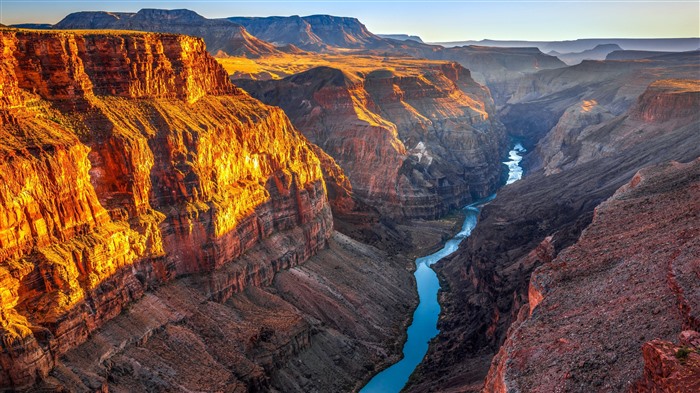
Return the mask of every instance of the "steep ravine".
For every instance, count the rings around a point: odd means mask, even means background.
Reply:
[[[413,255],[440,242],[454,228],[450,220],[392,225],[381,223],[376,212],[353,199],[344,173],[330,157],[311,144],[292,126],[282,110],[264,105],[231,85],[221,67],[207,54],[201,39],[167,34],[128,32],[37,32],[2,29],[1,110],[2,124],[0,210],[0,332],[2,339],[0,389],[54,391],[291,391],[320,392],[353,390],[375,370],[395,361],[416,296],[410,271]],[[368,246],[332,230],[331,208],[339,213],[344,230],[383,248]]]
[[[423,358],[428,349],[428,342],[438,334],[436,327],[440,310],[437,296],[440,289],[440,283],[436,274],[432,269],[432,265],[455,252],[462,241],[467,238],[476,226],[480,208],[494,198],[495,194],[469,205],[463,208],[465,215],[460,231],[452,238],[446,241],[441,249],[432,254],[416,259],[416,269],[414,273],[419,297],[419,303],[414,312],[411,324],[407,329],[407,340],[404,345],[402,359],[373,377],[360,391],[360,393],[388,393],[401,391],[411,375]],[[523,171],[519,164],[522,158],[519,154],[525,151],[518,142],[509,153],[509,161],[502,163],[508,167],[508,178],[505,184],[511,184],[519,180],[522,176]]]
[[[377,62],[376,69],[362,74],[329,67],[318,67],[278,80],[263,81],[239,80],[234,82],[265,103],[282,107],[294,123],[307,137],[335,159],[348,176],[354,194],[365,203],[378,209],[381,214],[394,219],[431,218],[439,217],[472,201],[490,195],[499,184],[504,169],[498,160],[508,149],[503,127],[493,116],[495,106],[488,90],[471,79],[470,72],[457,64],[428,62],[424,65],[410,65],[398,71],[383,69],[379,58],[368,58],[365,62]]]
[[[615,136],[627,134],[629,127],[651,131],[640,133],[643,137],[626,140],[615,152],[603,151],[593,159],[579,162],[556,173],[532,172],[522,180],[501,190],[497,198],[483,209],[478,227],[456,253],[437,264],[436,269],[444,282],[440,300],[444,311],[439,321],[440,335],[433,340],[425,360],[419,367],[406,388],[408,392],[447,391],[481,391],[493,357],[506,339],[513,322],[523,320],[524,306],[529,305],[530,277],[537,267],[550,263],[560,252],[578,241],[582,232],[591,222],[595,208],[631,180],[641,168],[674,161],[685,163],[700,157],[700,135],[697,131],[700,120],[690,108],[696,107],[700,94],[695,81],[676,81],[653,84],[625,114],[602,125],[605,132],[591,133],[589,142],[604,143]],[[652,333],[648,328],[637,326],[631,318],[615,319],[611,314],[609,322],[622,324],[622,329],[641,329],[648,340]],[[645,317],[657,325],[678,311],[670,309],[654,314],[652,309],[643,309]],[[604,366],[582,362],[571,366],[581,375],[586,375],[585,369]],[[634,378],[640,377],[643,367],[640,352],[636,353],[638,362],[633,366]],[[599,345],[585,348],[595,356],[605,357]],[[670,122],[673,117],[661,116],[657,113],[689,113]],[[642,108],[653,108],[654,117],[644,119]],[[610,388],[616,391],[624,388],[612,377]],[[631,358],[639,348],[630,347],[624,350]],[[509,377],[515,381],[527,375],[516,372]],[[627,222],[635,222],[634,212],[630,211]],[[528,365],[527,358],[517,358],[518,362]],[[619,287],[633,283],[619,282]],[[587,250],[595,254],[603,250]],[[515,326],[511,333],[517,334]]]
[[[700,226],[700,158],[686,164],[673,162],[642,169],[610,198],[595,208],[594,218],[575,244],[563,250],[555,259],[540,266],[533,272],[529,286],[529,303],[521,308],[505,342],[493,362],[485,386],[485,391],[496,392],[519,391],[546,392],[557,390],[572,392],[611,391],[630,391],[643,374],[642,347],[654,339],[672,341],[685,329],[700,330],[700,275]],[[692,392],[692,386],[700,386],[700,376],[690,377],[690,373],[699,366],[691,358],[688,362],[677,361],[676,376],[651,369],[652,374],[644,384],[656,391]],[[645,361],[651,357],[645,348]]]

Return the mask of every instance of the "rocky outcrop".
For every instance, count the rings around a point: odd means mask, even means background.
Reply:
[[[690,392],[700,390],[700,334],[693,330],[685,330],[679,336],[679,345],[670,342],[656,339],[646,343],[642,348],[644,360],[644,372],[642,380],[638,381],[630,391],[635,392]]]
[[[700,229],[695,225],[700,211],[700,159],[686,164],[673,163],[642,170],[608,200],[596,208],[593,220],[574,245],[562,251],[553,261],[545,263],[532,274],[530,287],[537,287],[540,295],[535,304],[524,305],[526,319],[511,326],[508,337],[495,358],[485,385],[485,391],[552,391],[623,391],[631,389],[631,383],[644,375],[646,388],[638,391],[688,391],[680,387],[700,386],[700,375],[691,373],[694,366],[697,371],[697,354],[691,351],[683,366],[670,345],[660,340],[671,340],[684,329],[697,329],[700,324],[700,295],[696,289],[700,283],[699,273]],[[644,362],[639,358],[640,350],[644,352]]]
[[[700,115],[696,109],[700,106],[700,80],[660,80],[652,83],[625,114],[615,117],[594,101],[585,101],[579,106],[573,106],[566,110],[556,125],[537,146],[537,152],[542,161],[542,165],[546,173],[553,173],[597,158],[616,154],[636,144],[683,127],[691,127],[700,123]]]
[[[204,38],[210,53],[221,56],[233,56],[256,57],[280,53],[273,45],[250,34],[245,28],[240,25],[224,19],[207,19],[192,11],[183,9],[177,10],[143,9],[136,13],[118,12],[91,11],[79,12],[70,14],[52,27],[56,29],[98,29],[136,30],[143,31],[182,34]]]
[[[85,100],[99,96],[111,96],[131,98],[177,99],[192,103],[207,95],[220,95],[232,92],[234,88],[226,79],[226,74],[214,59],[207,55],[204,43],[198,39],[175,35],[84,34],[58,33],[38,35],[32,32],[20,31],[12,35],[17,40],[8,42],[7,48],[12,51],[16,62],[14,73],[20,87],[49,100]]]
[[[40,388],[54,389],[61,387],[70,391],[99,390],[141,392],[157,390],[174,391],[350,391],[374,369],[397,359],[401,348],[396,338],[403,334],[411,306],[415,301],[415,288],[409,284],[411,273],[405,267],[409,260],[403,257],[394,257],[335,232],[329,240],[329,245],[302,265],[281,272],[265,287],[250,286],[222,302],[215,302],[208,296],[206,281],[197,276],[186,277],[151,291],[122,314],[103,325],[88,341],[66,353]],[[263,241],[239,260],[238,264],[258,264],[257,260],[285,252],[279,244]]]
[[[202,298],[221,302],[251,286],[270,284],[276,271],[300,264],[325,245],[333,227],[320,162],[307,140],[295,130],[281,110],[267,107],[231,85],[223,69],[207,53],[202,39],[164,34],[125,32],[36,32],[1,29],[2,126],[0,212],[0,274],[2,306],[0,320],[2,341],[0,387],[26,387],[47,375],[61,357],[150,290],[183,275],[198,278]],[[237,262],[237,258],[263,242],[273,251],[267,257]]]
[[[470,201],[490,194],[501,181],[502,166],[500,160],[506,148],[503,128],[491,115],[494,109],[488,90],[470,79],[469,71],[454,63],[429,63],[398,72],[379,68],[360,75],[329,67],[319,67],[276,81],[236,80],[238,84],[256,97],[269,104],[281,106],[300,130],[312,141],[333,157],[348,175],[354,194],[367,204],[376,207],[384,215],[399,218],[431,218],[439,216]]]
[[[631,109],[650,84],[662,79],[697,79],[697,74],[694,70],[700,65],[700,52],[696,51],[659,56],[644,61],[585,61],[578,65],[554,70],[544,70],[535,74],[521,77],[511,92],[507,102],[499,112],[500,118],[511,133],[523,141],[526,148],[530,149],[555,127],[566,111],[582,105],[584,101],[595,102],[598,109],[619,117]],[[526,166],[537,168],[539,163],[531,157],[525,160]]]
[[[481,389],[492,359],[506,338],[509,327],[513,333],[507,337],[519,337],[518,323],[524,321],[532,310],[533,320],[543,310],[549,296],[571,296],[572,307],[580,306],[597,291],[570,287],[575,282],[562,277],[566,290],[552,292],[547,281],[529,280],[533,270],[544,264],[575,273],[571,278],[586,275],[609,274],[608,268],[618,268],[639,261],[621,256],[589,269],[570,263],[547,263],[555,257],[563,258],[562,250],[575,243],[593,218],[594,208],[613,195],[616,190],[630,181],[641,168],[672,161],[689,162],[700,156],[700,139],[697,121],[636,141],[628,147],[549,175],[535,170],[523,179],[499,190],[498,197],[483,208],[479,224],[457,252],[436,266],[445,290],[440,296],[443,313],[439,321],[440,335],[432,342],[426,358],[411,379],[406,391],[477,391]],[[615,352],[618,332],[616,326],[620,326],[619,338],[635,338],[623,344],[639,343],[638,347],[618,348],[626,357],[639,356],[641,344],[655,337],[634,335],[637,326],[624,324],[628,319],[634,325],[637,311],[631,314],[614,314],[616,307],[609,307],[614,316],[609,325],[616,333],[600,339],[601,345],[581,345],[580,350],[605,355],[606,351]],[[626,281],[623,270],[610,280],[610,296],[622,296],[618,303],[626,309],[625,302],[647,301],[627,291],[637,282],[650,284],[645,290],[657,290],[646,279],[635,275]],[[649,236],[657,236],[663,242],[667,235],[644,217],[630,216],[634,209],[627,209],[624,224],[644,222],[629,228],[630,234],[649,230]],[[552,348],[532,353],[525,351],[525,356],[554,356],[561,346],[562,355],[573,348],[566,333],[547,341]],[[595,362],[570,363],[562,357],[563,364],[570,364],[583,381],[598,374],[584,370],[604,369],[600,355]],[[553,305],[551,317],[563,324],[575,318],[594,318],[597,312],[579,313],[574,307],[568,313],[557,311]],[[618,233],[614,232],[599,253],[581,250],[591,261],[614,254],[613,243]],[[668,190],[681,190],[693,181],[688,171],[675,177],[669,177]],[[660,329],[670,326],[666,340],[679,332],[678,318],[669,316],[669,323],[657,324]],[[582,322],[566,325],[572,328],[591,329],[605,333],[605,325]],[[492,370],[525,366],[526,362],[497,362]],[[682,219],[669,212],[682,232],[684,225],[693,222],[692,215]],[[668,243],[657,245],[662,249],[677,247],[676,241],[669,238]],[[546,323],[534,335],[543,336],[551,328]],[[620,253],[638,252],[633,246],[621,246]],[[556,372],[556,368],[531,365],[534,369]],[[496,377],[490,386],[494,389],[502,385]],[[684,213],[694,204],[677,206]],[[588,391],[597,391],[599,387],[586,384]],[[677,233],[681,242],[688,239],[681,233]],[[653,316],[671,315],[662,310]],[[607,130],[612,136],[617,132],[614,127]],[[638,310],[644,315],[654,308]],[[602,300],[595,303],[596,307],[607,304]],[[638,320],[642,329],[651,329]],[[675,303],[671,303],[671,309],[677,312]],[[666,188],[658,185],[661,195]],[[555,374],[562,378],[566,372]]]
[[[635,106],[631,109],[631,113],[630,117],[634,120],[638,120],[648,123],[664,123],[673,119],[677,121],[682,120],[697,114],[696,110],[700,102],[700,80],[661,80],[653,82],[640,97]]]

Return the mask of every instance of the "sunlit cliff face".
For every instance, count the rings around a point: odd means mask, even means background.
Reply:
[[[230,262],[261,240],[277,232],[303,227],[298,243],[306,245],[308,255],[323,245],[332,227],[320,161],[305,138],[294,129],[280,109],[265,106],[231,86],[223,69],[206,52],[202,40],[190,37],[132,32],[46,33],[0,30],[0,112],[2,140],[0,147],[0,328],[3,344],[0,386],[30,384],[37,375],[47,373],[57,355],[85,340],[89,332],[116,315],[129,302],[141,296],[146,288],[184,274],[207,272]]]
[[[472,196],[487,195],[498,181],[501,164],[495,159],[506,144],[501,124],[488,114],[494,112],[494,105],[488,90],[474,81],[467,70],[455,63],[409,58],[389,58],[367,55],[327,56],[309,55],[266,56],[256,60],[255,68],[237,59],[218,59],[234,77],[262,78],[266,75],[282,76],[291,72],[299,72],[279,80],[234,79],[236,84],[267,103],[282,107],[290,117],[296,127],[333,157],[348,175],[355,196],[389,217],[435,217],[468,201]]]

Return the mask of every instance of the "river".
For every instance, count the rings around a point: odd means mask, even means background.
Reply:
[[[419,298],[419,304],[414,312],[412,324],[407,329],[407,340],[404,345],[403,352],[404,357],[398,362],[376,375],[361,389],[360,393],[397,393],[404,387],[413,371],[423,359],[428,349],[429,341],[438,334],[437,323],[440,312],[440,307],[437,296],[440,285],[436,273],[430,266],[457,250],[458,246],[463,239],[469,236],[476,225],[480,206],[496,197],[496,193],[489,197],[464,207],[466,215],[461,231],[445,243],[444,247],[438,251],[430,255],[416,259],[416,267],[415,276]],[[521,144],[517,143],[509,153],[509,161],[503,162],[509,169],[509,176],[506,184],[510,184],[520,179],[523,173],[520,163],[522,159],[521,154],[526,151]]]

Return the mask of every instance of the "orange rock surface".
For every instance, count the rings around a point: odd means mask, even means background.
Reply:
[[[270,282],[276,270],[298,264],[323,247],[332,230],[332,222],[319,159],[306,139],[297,132],[280,109],[267,107],[232,86],[224,70],[208,55],[202,39],[165,34],[107,31],[77,32],[36,32],[0,29],[0,95],[0,134],[0,337],[0,387],[26,387],[49,372],[57,357],[88,338],[89,334],[150,288],[185,274],[207,274],[225,266],[230,270],[212,280],[210,297],[222,300],[248,286]],[[236,268],[235,259],[261,241],[286,233],[291,241],[279,242],[279,258]]]
[[[490,115],[494,112],[494,105],[488,89],[476,83],[467,70],[455,63],[400,58],[387,60],[371,56],[339,56],[324,58],[309,55],[307,64],[293,64],[278,71],[295,70],[323,64],[280,80],[255,81],[238,79],[235,83],[268,104],[281,106],[304,134],[331,155],[348,175],[354,194],[365,203],[376,208],[384,215],[396,218],[435,218],[474,199],[489,195],[499,183],[503,167],[500,161],[506,147],[505,134],[502,125]],[[277,59],[267,58],[268,67],[281,67]],[[237,68],[228,60],[222,60],[231,73]]]

